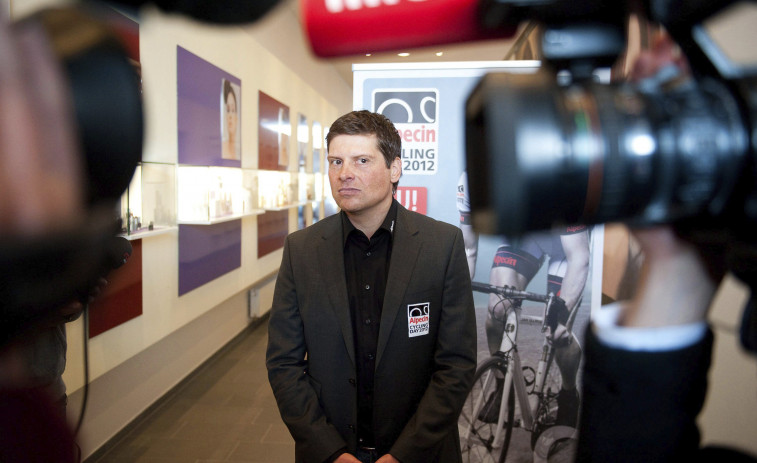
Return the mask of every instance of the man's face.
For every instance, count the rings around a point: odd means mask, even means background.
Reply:
[[[401,173],[401,163],[398,157],[387,168],[385,160],[377,145],[377,139],[375,135],[339,135],[331,140],[328,153],[329,177],[333,197],[341,209],[350,214],[385,213],[385,209],[391,201],[392,195],[392,183],[398,181]]]

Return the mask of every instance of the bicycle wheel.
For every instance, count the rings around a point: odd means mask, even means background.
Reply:
[[[513,425],[515,395],[512,383],[505,395],[504,381],[507,370],[507,361],[500,357],[492,357],[486,361],[477,369],[474,379],[474,385],[465,402],[460,419],[461,443],[464,463],[503,463],[508,449],[512,433]],[[507,410],[500,422],[499,418],[502,414],[499,410],[506,399]]]

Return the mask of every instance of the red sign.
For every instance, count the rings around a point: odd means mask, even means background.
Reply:
[[[517,27],[488,29],[481,26],[478,15],[479,0],[300,0],[301,15],[306,33],[314,53],[321,57],[341,56],[391,50],[423,47],[433,45],[476,40],[513,37]]]
[[[402,204],[406,209],[426,215],[427,213],[427,187],[397,187],[396,198],[400,204]]]

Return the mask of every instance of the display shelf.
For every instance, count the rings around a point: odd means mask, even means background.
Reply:
[[[252,211],[239,214],[235,214],[219,217],[213,219],[205,220],[182,220],[177,223],[184,225],[210,225],[227,222],[244,218],[245,217],[260,215],[267,211],[264,209],[256,209]]]
[[[317,199],[316,194],[316,175],[312,173],[308,173],[300,172],[298,175],[299,186],[298,197],[298,202],[304,202],[313,201]]]
[[[272,171],[258,170],[259,186],[259,199],[258,203],[260,207],[266,210],[282,210],[298,206],[299,183],[299,179],[296,173],[285,171]]]
[[[153,227],[152,231],[148,227],[144,227],[128,234],[124,234],[120,235],[130,241],[135,240],[151,237],[168,233],[176,230],[179,228],[176,226],[167,226],[165,227]]]
[[[129,186],[122,196],[117,213],[121,218],[123,236],[127,237],[138,234],[142,237],[147,236],[144,231],[148,229],[147,224],[152,224],[154,229],[169,229],[176,226],[175,191],[176,172],[175,165],[161,163],[141,162],[136,168]]]
[[[258,206],[258,178],[255,170],[227,167],[205,166],[191,166],[183,165],[178,167],[178,185],[179,203],[177,224],[208,225],[236,220],[244,217],[262,214],[266,212]]]
[[[266,206],[265,211],[281,211],[289,209],[296,208],[302,206],[304,206],[310,203],[309,201],[303,201],[305,202],[300,202],[278,206],[267,207]]]

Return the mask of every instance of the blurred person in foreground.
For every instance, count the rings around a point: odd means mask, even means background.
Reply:
[[[585,345],[584,397],[580,423],[577,462],[642,462],[757,461],[752,457],[731,449],[710,447],[700,448],[700,435],[695,420],[702,408],[707,390],[707,378],[713,344],[713,334],[707,323],[707,312],[725,272],[721,255],[681,239],[671,227],[660,226],[632,230],[645,255],[638,291],[633,299],[605,307],[597,313],[587,333]],[[680,78],[689,75],[688,66],[677,47],[667,35],[661,35],[652,49],[641,54],[631,73],[631,80],[655,78],[660,70],[672,64],[678,68]]]
[[[73,110],[62,72],[41,28],[28,28],[12,31],[6,18],[0,18],[0,164],[0,234],[6,243],[13,239],[35,240],[53,234],[75,229],[85,216],[82,169],[73,123]],[[65,305],[48,319],[23,332],[0,348],[0,461],[53,462],[63,463],[76,461],[76,450],[72,434],[65,422],[65,387],[60,376],[65,366],[65,322],[75,319],[82,311],[79,303]],[[4,306],[2,316],[5,322],[12,308]]]
[[[393,123],[381,114],[354,110],[332,123],[327,138],[328,173],[333,195],[342,212],[287,236],[270,316],[267,361],[269,378],[283,420],[295,440],[295,462],[382,463],[456,463],[462,461],[457,421],[473,380],[476,364],[476,326],[471,286],[461,229],[405,209],[393,198],[401,173],[401,140]]]

